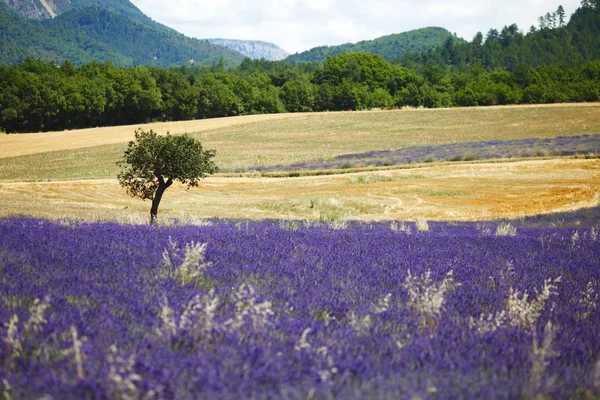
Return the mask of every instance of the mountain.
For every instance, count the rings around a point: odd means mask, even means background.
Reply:
[[[40,0],[48,6],[44,8],[49,14],[51,9],[57,16],[50,19],[30,19],[20,14],[34,14],[37,9],[43,15],[43,10],[34,7],[38,0],[29,0],[32,6],[28,8],[24,6],[25,2],[0,0],[0,64],[14,64],[22,62],[26,58],[40,58],[44,60],[60,62],[67,60],[79,65],[94,61],[102,62],[109,61],[122,66],[145,65],[164,67],[191,64],[203,66],[218,64],[221,59],[226,66],[236,66],[244,59],[243,55],[235,51],[203,41],[190,38],[152,21],[126,0],[110,0],[102,3],[115,11],[98,7],[76,8],[86,2],[91,4],[92,0],[71,0],[71,10],[56,6],[65,3],[58,0]],[[24,5],[20,9],[17,5]]]
[[[120,14],[141,23],[169,30],[171,29],[156,22],[144,14],[133,4],[127,0],[0,0],[5,2],[8,7],[20,15],[30,19],[47,19],[54,18],[68,11],[82,9],[90,7],[97,7],[105,9],[113,13]]]
[[[206,39],[209,43],[223,46],[236,51],[252,59],[258,60],[263,58],[270,61],[278,61],[284,59],[290,55],[287,52],[275,44],[261,41],[228,39]]]
[[[444,44],[447,39],[454,36],[444,28],[434,27],[428,27],[397,34],[388,35],[372,40],[362,41],[355,44],[349,43],[337,46],[325,46],[317,47],[301,53],[297,53],[286,58],[287,61],[293,64],[304,62],[323,62],[327,57],[350,52],[363,52],[375,54],[379,54],[389,61],[400,58],[405,54],[409,52],[422,52],[435,48]]]

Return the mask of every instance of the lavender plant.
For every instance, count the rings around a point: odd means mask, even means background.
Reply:
[[[332,230],[326,223],[298,225],[292,230],[276,221],[217,221],[199,226],[141,226],[106,223],[61,223],[25,218],[0,219],[1,254],[0,271],[0,376],[3,398],[162,398],[166,399],[303,398],[503,398],[600,396],[600,350],[598,298],[600,247],[592,235],[580,228],[576,250],[572,246],[573,228],[519,226],[517,236],[482,235],[476,224],[429,222],[430,231],[409,235],[388,222],[366,224],[348,221],[345,230]],[[211,262],[201,272],[212,285],[182,284],[173,271],[185,262],[187,249],[199,248],[198,243],[206,243],[195,265]],[[173,268],[165,268],[164,248]],[[541,236],[553,238],[550,245],[539,240]]]
[[[465,161],[507,158],[515,158],[549,156],[564,156],[583,155],[587,157],[597,157],[600,152],[600,134],[566,137],[560,137],[544,139],[531,138],[518,140],[498,140],[479,142],[465,142],[433,146],[413,146],[392,150],[376,150],[358,153],[340,155],[329,159],[318,159],[286,165],[263,165],[249,168],[260,171],[290,171],[308,169],[338,169],[355,168],[367,166],[386,166],[409,163],[419,163],[437,161]],[[371,183],[371,177],[360,177],[349,180],[348,184]]]

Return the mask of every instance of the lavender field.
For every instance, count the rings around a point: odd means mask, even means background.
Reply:
[[[240,398],[329,399],[580,398],[600,397],[600,311],[597,304],[600,287],[600,234],[597,227],[567,228],[515,226],[505,223],[456,224],[395,222],[330,224],[295,221],[208,221],[202,226],[131,226],[103,223],[52,222],[44,220],[13,218],[0,220],[0,397],[7,399],[161,399],[236,399]]]
[[[563,156],[582,155],[597,156],[600,152],[600,134],[550,138],[533,138],[509,140],[499,140],[475,142],[468,142],[431,146],[411,146],[404,148],[392,150],[376,150],[360,153],[347,154],[334,157],[330,160],[320,159],[286,165],[259,166],[252,168],[261,171],[278,171],[311,169],[352,168],[368,166],[386,166],[409,163],[417,163],[439,161],[461,161],[484,160],[506,158],[519,158],[547,156]]]

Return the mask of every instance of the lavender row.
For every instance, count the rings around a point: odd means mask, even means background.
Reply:
[[[337,230],[326,224],[284,224],[275,222],[215,221],[209,226],[151,227],[93,223],[63,223],[17,218],[0,220],[0,374],[5,398],[222,398],[532,398],[536,396],[562,398],[600,395],[600,313],[598,308],[600,241],[598,229],[544,229],[520,227],[503,235],[494,224],[429,224],[429,232],[419,231],[413,223],[352,224]]]
[[[600,134],[541,139],[534,138],[518,140],[499,140],[480,142],[467,142],[433,146],[414,146],[393,150],[379,150],[341,155],[328,160],[320,159],[287,165],[257,166],[249,169],[263,171],[280,171],[306,169],[350,168],[369,166],[384,166],[408,163],[440,161],[464,161],[488,159],[532,157],[537,156],[562,156],[596,154],[600,154]]]

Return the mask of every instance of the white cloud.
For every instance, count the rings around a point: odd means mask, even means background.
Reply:
[[[325,10],[332,6],[332,4],[335,2],[331,0],[308,0],[308,7],[313,10],[320,11]]]
[[[485,2],[473,2],[453,3],[435,3],[425,5],[425,11],[426,15],[435,16],[439,15],[446,18],[477,18],[478,15],[484,15],[491,8],[490,4],[486,4]]]
[[[262,40],[275,43],[289,52],[300,52],[320,45],[334,45],[371,39],[387,34],[397,33],[429,26],[440,26],[470,41],[479,30],[484,34],[491,28],[500,30],[503,26],[516,23],[522,31],[527,31],[532,24],[537,25],[537,17],[553,11],[562,4],[569,17],[579,5],[581,0],[459,0],[451,2],[439,0],[421,0],[417,2],[404,0],[243,0],[131,0],[134,4],[150,17],[187,35],[198,38],[225,38]]]
[[[334,19],[329,21],[327,25],[327,30],[330,35],[341,38],[347,38],[352,37],[356,35],[357,28],[352,20],[344,20]]]

